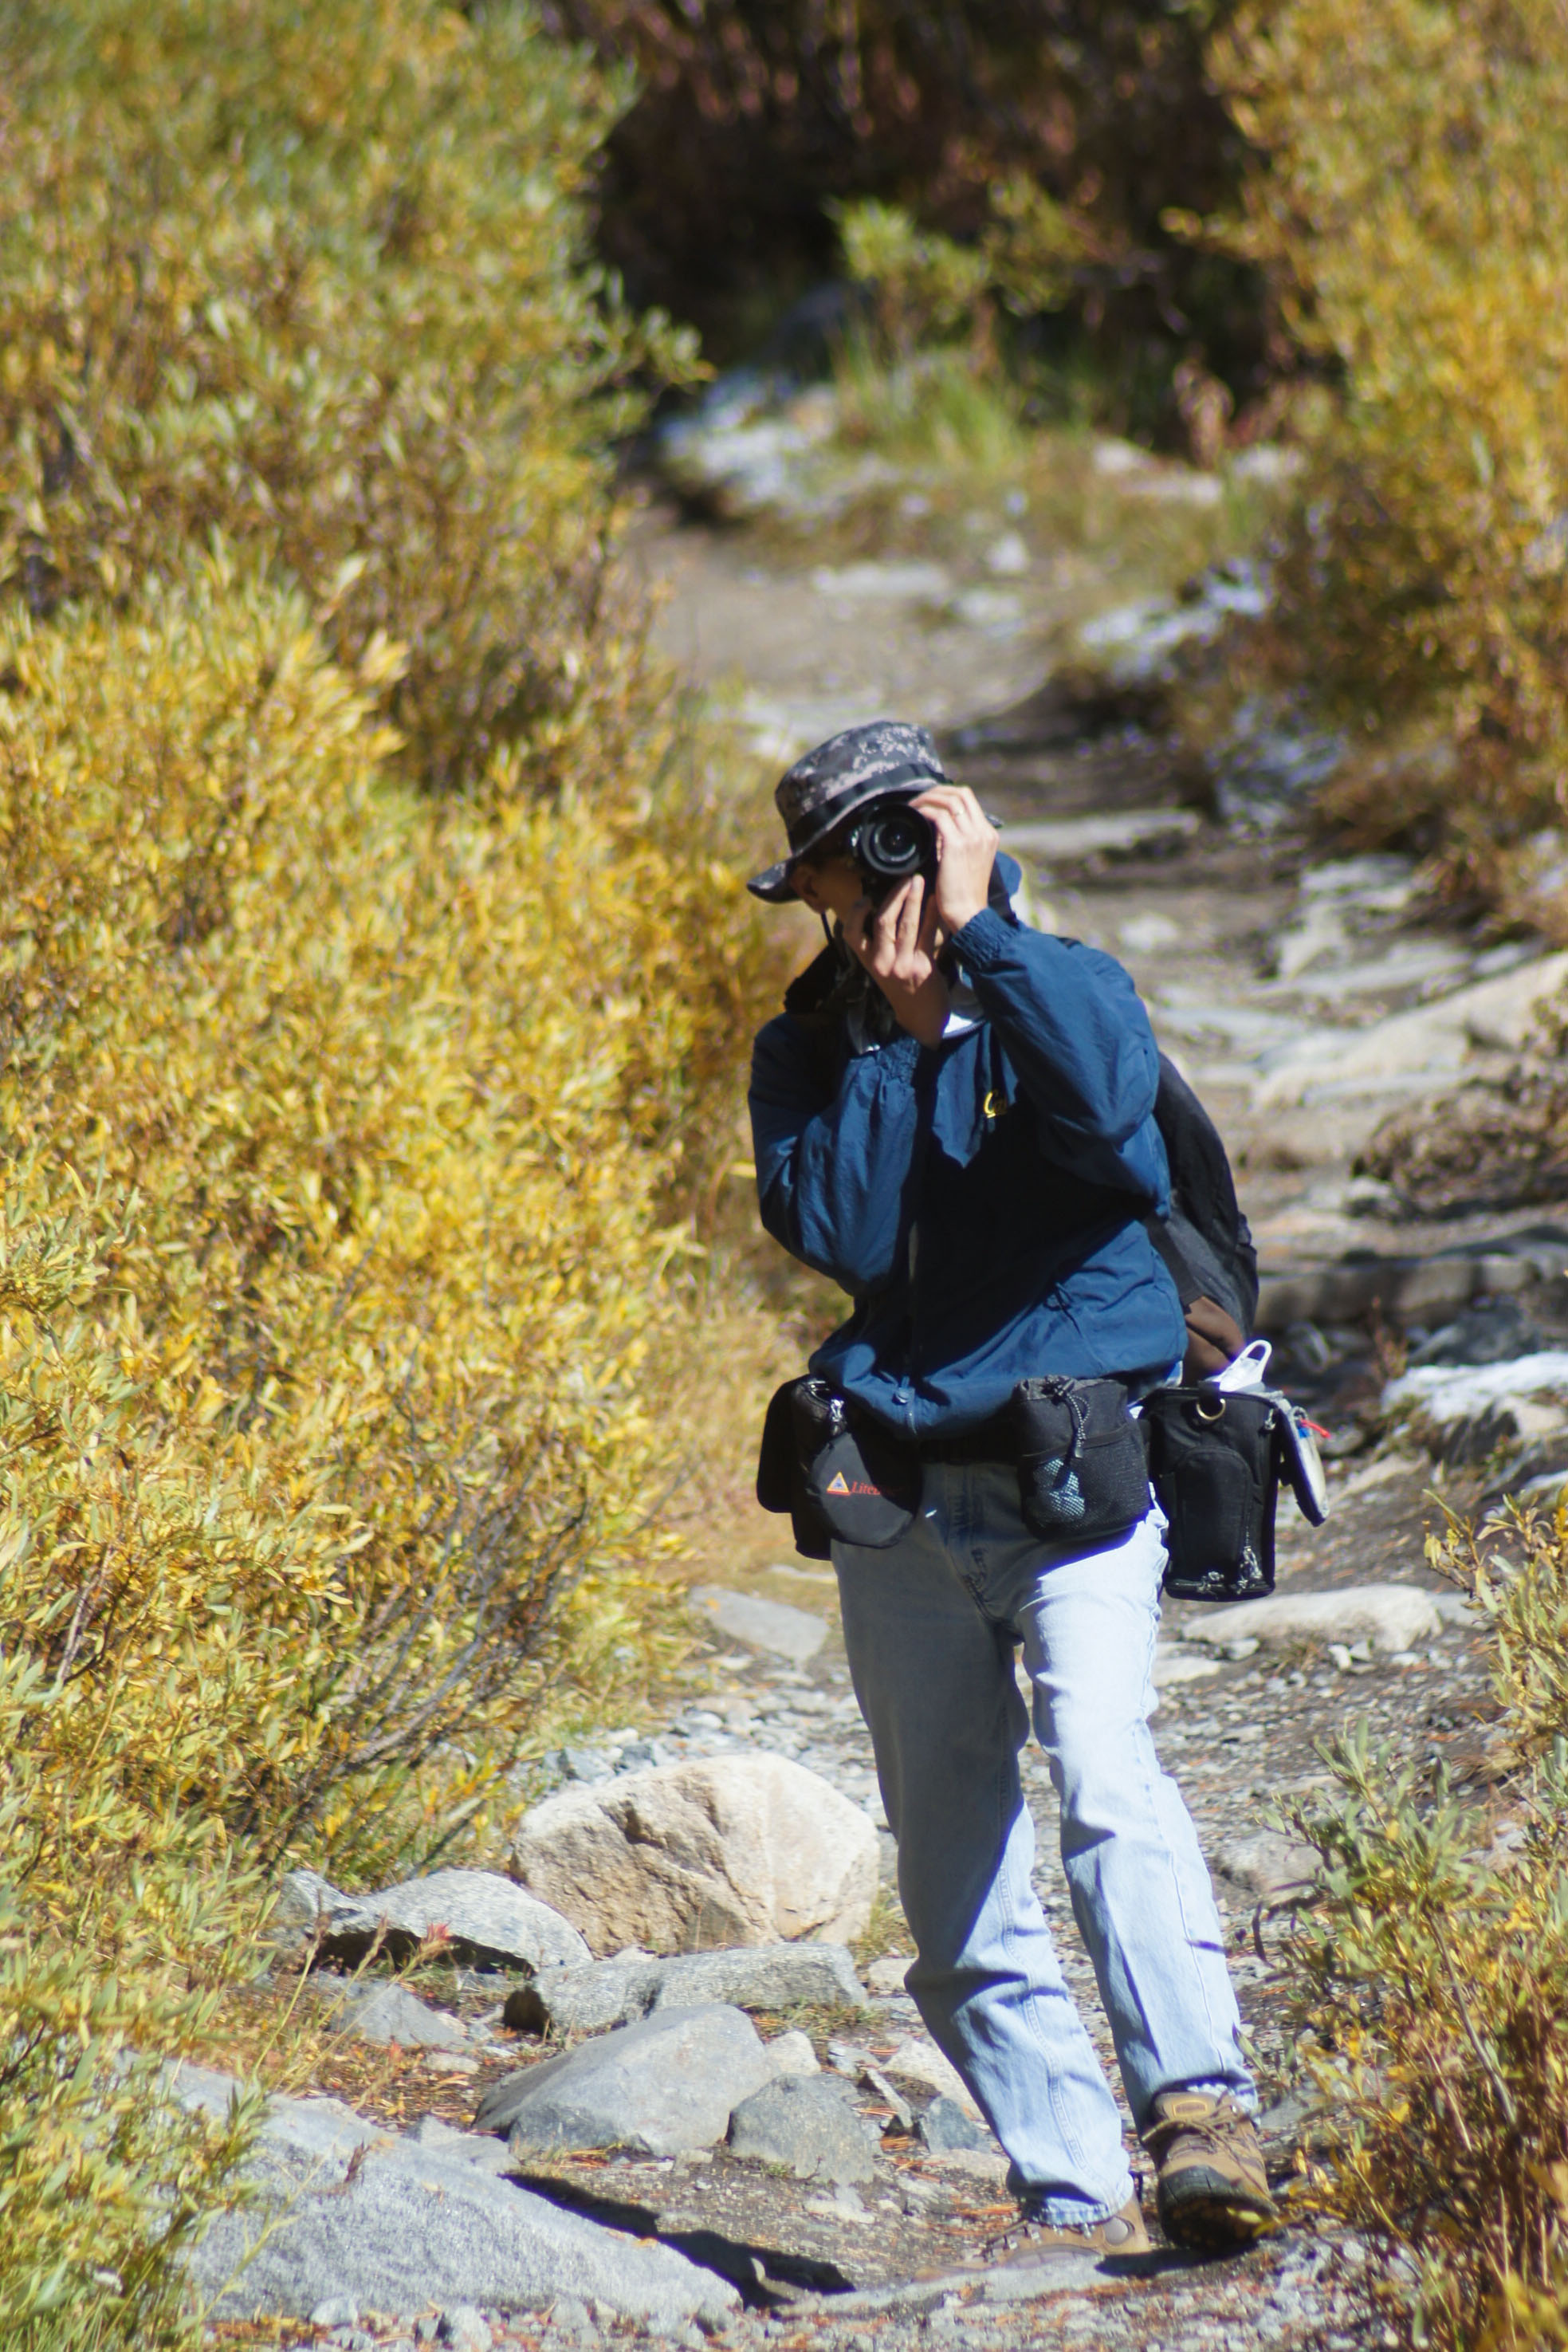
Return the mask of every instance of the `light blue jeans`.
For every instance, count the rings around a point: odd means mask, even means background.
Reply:
[[[900,1542],[883,1551],[834,1543],[844,1635],[857,1696],[873,1738],[886,1816],[898,1843],[899,1894],[919,1955],[906,1980],[929,2032],[963,2076],[1011,2160],[1011,2185],[1051,2224],[1091,2222],[1119,2210],[1133,2193],[1117,2107],[1063,1979],[1031,1877],[1036,1844],[1017,1763],[1030,1727],[1013,1669],[1017,1637],[1033,1689],[1033,1723],[1060,1801],[1061,1856],[1076,1920],[1095,1971],[1134,2123],[1143,2128],[1156,2094],[1178,2086],[1229,2091],[1249,2110],[1257,2101],[1236,2040],[1239,2021],[1207,1868],[1180,1792],[1161,1769],[1148,1727],[1166,1524],[1155,1509],[1121,1541],[1090,1552],[1054,1552],[1023,1526],[1013,1470],[998,1465],[927,1463],[922,1511]]]

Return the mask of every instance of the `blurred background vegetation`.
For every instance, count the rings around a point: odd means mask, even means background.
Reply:
[[[1416,847],[1457,901],[1507,925],[1568,938],[1562,792],[1568,729],[1568,23],[1548,0],[1200,1],[897,0],[212,0],[0,2],[0,2330],[24,2347],[179,2340],[178,2246],[230,2182],[246,2132],[170,2116],[125,2051],[205,2046],[289,1857],[361,1884],[484,1842],[517,1763],[564,1709],[602,1707],[677,1656],[679,1624],[653,1567],[670,1548],[671,1441],[695,1318],[735,1309],[701,1255],[723,1187],[748,1033],[777,984],[737,882],[721,760],[653,660],[625,569],[618,457],[664,394],[758,349],[787,312],[831,355],[851,417],[910,417],[888,387],[920,381],[1011,445],[1049,418],[1105,425],[1207,467],[1282,437],[1302,461],[1272,550],[1276,601],[1226,652],[1241,685],[1312,686],[1351,746],[1318,815],[1357,841]],[[1420,2248],[1436,2341],[1562,2341],[1545,2225],[1557,2176],[1526,2174],[1478,2270],[1396,2195],[1411,2131],[1365,2109],[1345,2207]],[[1448,2015],[1435,1988],[1402,2017],[1321,1949],[1322,2017],[1368,2035],[1370,2083],[1422,2032],[1502,2036],[1562,1963],[1554,1862],[1510,1887],[1529,1948]],[[1321,1832],[1355,1919],[1394,1917],[1413,1843],[1398,1811]],[[1464,2096],[1560,2128],[1561,2096],[1521,2042]],[[1568,1650],[1555,1599],[1524,1626],[1494,1611],[1507,1662]],[[1551,1796],[1555,1719],[1537,1709],[1528,1754]],[[1562,1570],[1542,1536],[1534,1593]]]

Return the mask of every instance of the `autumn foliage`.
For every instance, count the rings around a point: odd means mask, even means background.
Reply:
[[[1274,0],[1245,10],[1211,48],[1217,79],[1262,160],[1249,180],[1245,220],[1218,239],[1267,273],[1281,325],[1319,391],[1297,404],[1297,428],[1312,461],[1282,572],[1279,639],[1291,662],[1336,701],[1351,730],[1352,755],[1327,812],[1369,844],[1395,840],[1434,853],[1450,887],[1521,921],[1568,937],[1563,785],[1568,716],[1568,336],[1560,287],[1568,222],[1568,25],[1548,0],[1386,0],[1369,9],[1342,0]]]
[[[0,7],[0,2334],[26,2348],[171,2340],[183,2326],[175,2255],[222,2188],[241,2137],[173,2118],[122,2052],[187,2047],[246,1957],[277,1868],[296,1854],[363,1884],[434,1856],[500,1803],[550,1692],[634,1681],[675,1465],[661,1405],[685,1328],[692,1199],[720,1156],[757,961],[744,902],[696,811],[695,761],[618,572],[609,436],[633,415],[631,379],[679,360],[666,337],[634,327],[583,257],[578,190],[612,93],[517,10],[294,0],[68,0],[47,12]]]

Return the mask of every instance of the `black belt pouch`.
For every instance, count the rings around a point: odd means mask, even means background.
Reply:
[[[1157,1389],[1144,1398],[1140,1411],[1148,1434],[1150,1477],[1169,1525],[1165,1590],[1176,1598],[1228,1603],[1265,1595],[1275,1589],[1274,1529],[1280,1465],[1278,1415],[1288,1409],[1269,1394],[1243,1391],[1227,1395],[1207,1381]]]
[[[1016,1454],[1021,1513],[1028,1528],[1040,1538],[1085,1545],[1104,1543],[1125,1534],[1149,1511],[1149,1481],[1144,1433],[1128,1411],[1128,1391],[1119,1381],[1043,1378],[1024,1381],[1014,1390],[1008,1411]]]
[[[810,1375],[784,1384],[771,1399],[765,1422],[757,1481],[758,1500],[764,1509],[790,1514],[796,1549],[804,1557],[828,1559],[833,1538],[864,1548],[887,1549],[906,1532],[919,1506],[922,1481],[919,1454],[852,1408],[823,1379]]]

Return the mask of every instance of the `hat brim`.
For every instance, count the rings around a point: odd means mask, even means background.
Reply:
[[[749,893],[759,899],[771,904],[785,904],[796,897],[791,878],[792,860],[782,860],[753,877],[746,885]]]
[[[939,772],[935,774],[906,770],[901,776],[867,779],[864,783],[822,806],[802,838],[792,845],[789,856],[752,877],[746,887],[758,898],[770,904],[786,904],[796,897],[791,876],[795,864],[861,809],[883,799],[912,799],[946,779]]]

